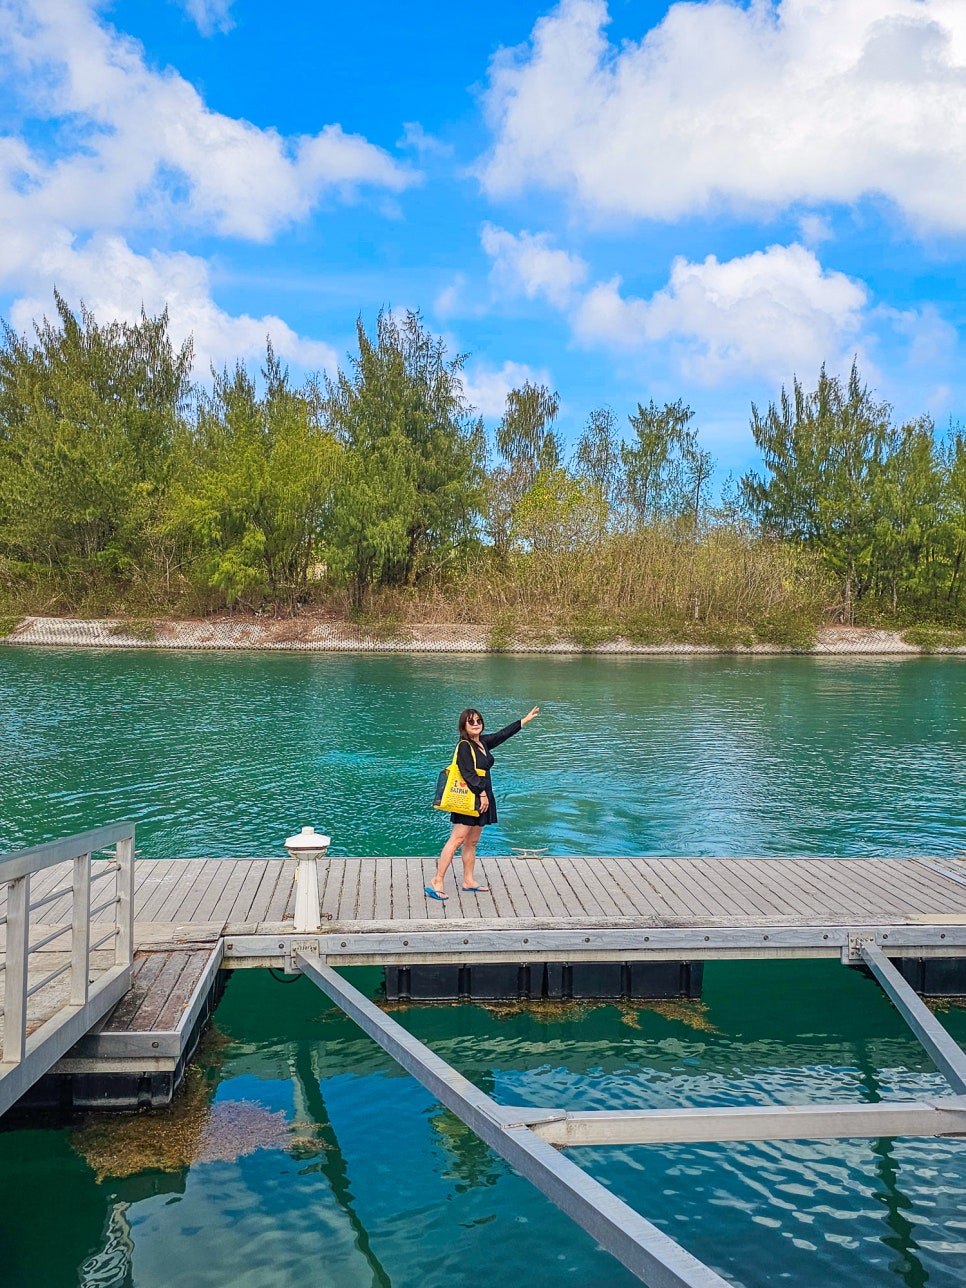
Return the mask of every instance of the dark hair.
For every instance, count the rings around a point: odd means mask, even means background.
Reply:
[[[458,728],[461,738],[466,737],[466,729],[468,720],[472,717],[478,717],[481,723],[481,729],[483,726],[483,718],[480,712],[474,708],[468,708],[463,711],[459,717],[458,722]]]

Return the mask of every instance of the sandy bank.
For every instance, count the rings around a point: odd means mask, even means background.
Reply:
[[[84,620],[27,616],[0,643],[10,646],[35,646],[223,650],[319,651],[346,652],[478,653],[487,651],[487,630],[484,626],[432,624],[406,626],[390,637],[373,634],[347,623],[329,622],[307,617],[287,620],[218,618],[182,621],[129,622],[122,619]],[[899,633],[860,627],[823,627],[810,654],[886,654],[915,656],[923,650],[902,640]],[[543,653],[570,654],[586,652],[605,655],[713,654],[722,651],[709,646],[685,644],[638,645],[612,640],[587,650],[569,640],[546,642],[520,642],[502,651],[517,654]],[[761,644],[727,651],[742,654],[781,654],[792,650]],[[937,652],[966,653],[966,648],[938,648]]]

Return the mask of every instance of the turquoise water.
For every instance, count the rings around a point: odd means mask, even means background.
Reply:
[[[426,805],[438,768],[451,754],[455,713],[478,703],[492,729],[539,702],[542,716],[496,754],[501,826],[483,839],[482,853],[540,844],[565,854],[954,854],[966,849],[966,670],[958,660],[469,658],[147,654],[0,649],[0,851],[123,817],[138,821],[139,848],[149,855],[275,855],[293,827],[310,821],[332,834],[337,853],[434,853],[448,830]],[[169,1171],[136,1159],[132,1175],[112,1176],[89,1145],[90,1120],[0,1129],[0,1283],[18,1288],[161,1288],[265,1288],[568,1283],[619,1288],[637,1282],[467,1132],[303,980],[287,985],[253,970],[232,975],[216,1016],[218,1034],[196,1074],[211,1119],[205,1140]],[[947,1088],[875,984],[833,963],[709,963],[702,1006],[669,1013],[608,1005],[540,1013],[468,1006],[399,1009],[400,1021],[500,1101],[589,1108],[877,1100],[945,1093]],[[966,1281],[966,1143],[920,1140],[649,1147],[573,1151],[577,1161],[734,1283],[951,1288]],[[966,1014],[953,1009],[942,1018],[959,1041],[966,1041]],[[258,1122],[275,1124],[274,1138],[255,1148]],[[358,972],[363,987],[376,990],[375,973]]]
[[[283,854],[282,842],[297,824],[312,822],[332,836],[336,854],[428,854],[438,851],[448,827],[427,807],[438,771],[453,754],[456,716],[465,705],[479,704],[492,730],[540,704],[541,716],[498,752],[495,779],[502,820],[482,848],[494,854],[519,845],[547,845],[560,854],[728,855],[956,853],[966,848],[966,662],[960,659],[499,657],[197,654],[0,649],[0,852],[120,818],[137,821],[139,849],[155,856],[262,856]]]

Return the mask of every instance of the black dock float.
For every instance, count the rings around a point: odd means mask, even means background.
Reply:
[[[424,964],[385,967],[385,994],[387,1001],[436,1001],[589,1000],[648,1000],[695,999],[702,995],[703,961],[660,961],[656,962],[599,962],[506,964],[494,963],[468,965]]]

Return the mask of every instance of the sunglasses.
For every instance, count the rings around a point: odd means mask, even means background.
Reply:
[[[467,725],[482,725],[483,723],[482,718],[476,717],[468,717],[466,721]]]

